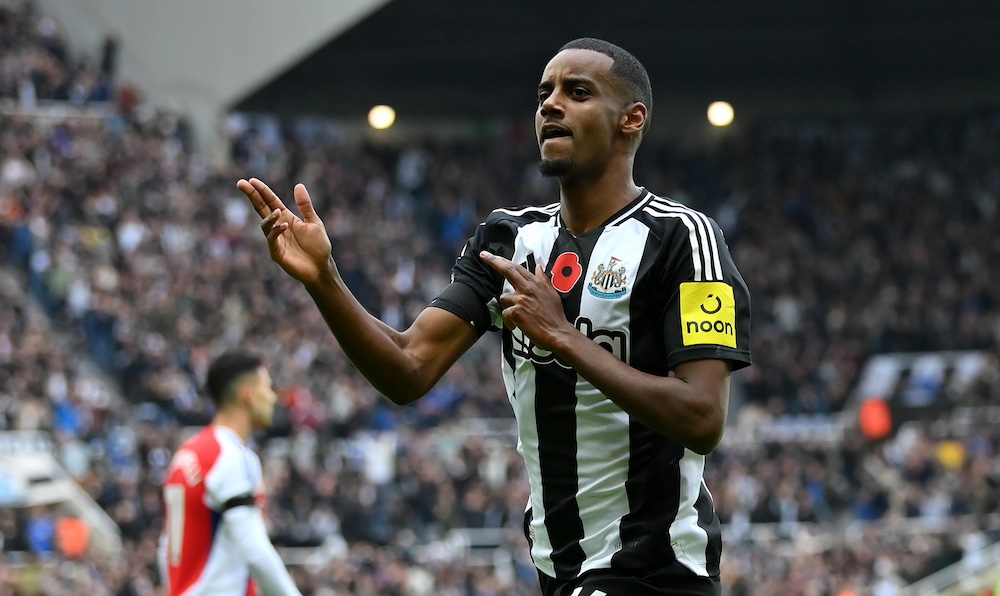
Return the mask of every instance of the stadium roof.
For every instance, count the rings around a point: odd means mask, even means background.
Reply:
[[[673,102],[703,105],[722,97],[760,112],[795,109],[870,109],[1000,102],[1000,1],[984,0],[945,2],[926,0],[773,0],[751,4],[742,0],[610,2],[606,0],[506,0],[498,2],[470,2],[466,0],[394,0],[234,105],[235,110],[356,117],[378,103],[389,103],[401,114],[432,118],[525,116],[534,107],[534,90],[543,65],[564,42],[583,35],[609,39],[634,53],[650,70],[657,105]]]

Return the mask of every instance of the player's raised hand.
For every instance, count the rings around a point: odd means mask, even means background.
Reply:
[[[261,228],[267,238],[271,258],[294,278],[305,284],[315,283],[324,271],[331,267],[331,243],[324,224],[317,214],[305,186],[301,184],[296,185],[293,192],[296,204],[303,218],[300,218],[286,208],[280,199],[262,180],[253,178],[239,180],[236,185],[248,198],[257,212],[262,218]]]
[[[561,333],[574,328],[568,322],[562,307],[560,296],[540,263],[533,273],[503,257],[482,250],[480,258],[506,278],[515,291],[501,295],[500,300],[504,322],[508,328],[517,327],[541,348],[553,349]]]

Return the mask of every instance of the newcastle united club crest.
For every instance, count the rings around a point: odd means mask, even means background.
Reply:
[[[594,273],[588,286],[589,291],[594,297],[605,299],[615,299],[624,296],[627,291],[627,278],[626,267],[618,265],[624,261],[612,256],[607,266],[600,264]]]

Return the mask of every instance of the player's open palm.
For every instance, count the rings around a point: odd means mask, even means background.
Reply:
[[[238,180],[237,187],[249,198],[255,209],[262,218],[261,228],[267,237],[271,257],[291,276],[305,284],[316,282],[325,268],[329,267],[332,248],[325,226],[317,214],[305,186],[298,183],[294,189],[294,199],[301,214],[301,218],[285,207],[279,197],[263,182],[255,178]]]

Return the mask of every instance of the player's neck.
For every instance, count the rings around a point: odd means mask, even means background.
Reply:
[[[245,443],[247,443],[252,433],[252,426],[248,416],[244,413],[230,410],[222,410],[217,413],[213,420],[213,425],[223,427],[232,431]]]
[[[610,169],[597,177],[580,177],[560,180],[560,190],[561,216],[568,230],[576,236],[580,236],[601,226],[612,216],[634,200],[641,190],[634,182],[630,168],[626,169]]]

